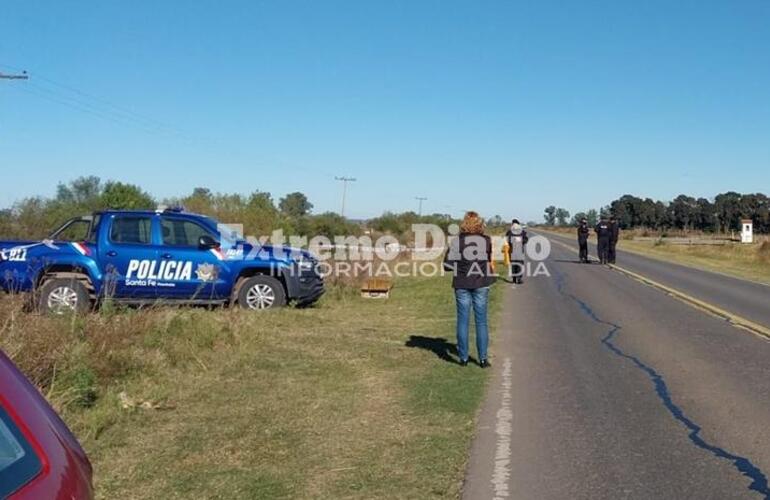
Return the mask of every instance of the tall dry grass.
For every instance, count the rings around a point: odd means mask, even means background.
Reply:
[[[94,406],[103,397],[140,374],[147,375],[181,363],[196,362],[197,351],[214,348],[217,343],[229,343],[232,339],[227,310],[220,314],[207,314],[206,309],[184,309],[155,307],[140,309],[105,307],[95,313],[86,315],[46,316],[26,311],[24,296],[0,296],[0,347],[41,391],[58,411],[64,413]]]
[[[277,498],[281,497],[354,498],[457,496],[474,416],[488,372],[480,370],[463,371],[435,356],[429,348],[406,343],[413,336],[442,339],[453,335],[454,307],[448,278],[400,278],[389,300],[364,300],[341,282],[332,285],[339,295],[327,294],[314,309],[290,309],[260,313],[233,309],[155,307],[141,310],[105,308],[82,317],[49,318],[23,311],[22,299],[0,295],[0,344],[52,400],[84,446],[94,464],[97,498]],[[162,403],[158,406],[124,405],[125,401]],[[499,302],[495,291],[492,311]]]
[[[766,263],[770,263],[770,240],[765,239],[757,248],[757,256],[758,260]]]

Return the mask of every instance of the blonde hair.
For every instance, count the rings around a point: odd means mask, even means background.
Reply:
[[[483,234],[484,230],[484,221],[478,213],[474,211],[467,211],[460,225],[460,229],[462,233],[477,234]]]

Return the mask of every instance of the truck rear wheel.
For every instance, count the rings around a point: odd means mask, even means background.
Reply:
[[[280,281],[275,278],[268,276],[259,275],[247,279],[241,286],[238,292],[237,302],[241,308],[253,310],[258,310],[282,307],[286,304],[286,295],[283,286]]]
[[[88,291],[83,283],[77,279],[69,278],[55,278],[46,281],[39,290],[37,304],[39,311],[48,314],[60,315],[70,313],[85,313],[90,309],[91,303]]]

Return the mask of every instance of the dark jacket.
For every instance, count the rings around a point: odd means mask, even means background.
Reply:
[[[508,244],[508,253],[510,261],[525,261],[525,248],[528,241],[528,236],[526,231],[519,224],[515,224],[507,231],[505,236]]]
[[[452,287],[458,289],[474,289],[490,286],[496,281],[490,265],[492,258],[492,245],[490,236],[462,233],[451,241],[444,259],[444,269],[453,272]]]
[[[578,226],[577,230],[577,234],[579,242],[580,241],[587,241],[590,231],[588,225],[582,223]]]
[[[619,238],[619,225],[617,221],[615,222],[611,222],[609,223],[611,232],[611,234],[610,238],[613,243],[617,243]]]
[[[595,231],[599,240],[605,239],[610,240],[612,233],[611,227],[609,222],[600,222],[595,226]]]

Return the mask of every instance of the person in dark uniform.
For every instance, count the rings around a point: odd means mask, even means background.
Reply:
[[[587,218],[582,218],[578,226],[577,230],[577,234],[579,246],[579,258],[581,263],[589,263],[588,250],[588,240],[590,232],[587,222]]]
[[[602,216],[599,223],[595,226],[595,232],[597,236],[597,246],[599,259],[602,264],[607,264],[609,259],[609,251],[611,236],[611,228],[606,216]]]
[[[523,228],[517,219],[513,219],[510,227],[505,236],[506,237],[505,248],[507,260],[510,264],[511,275],[514,284],[523,284],[523,277],[525,273],[525,248],[528,241],[528,237],[527,232]]]
[[[615,264],[616,258],[616,247],[619,237],[619,225],[615,217],[611,216],[609,220],[611,234],[610,235],[610,239],[608,253],[608,260],[610,264]]]

